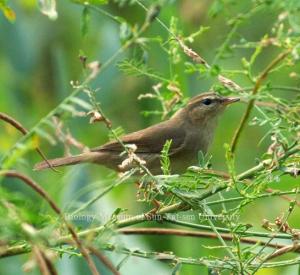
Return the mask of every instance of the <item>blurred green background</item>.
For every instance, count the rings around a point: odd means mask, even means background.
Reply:
[[[56,106],[72,91],[70,81],[83,79],[82,65],[78,57],[80,51],[84,52],[90,61],[97,60],[104,62],[115,53],[121,45],[118,24],[103,15],[91,11],[88,33],[83,37],[81,33],[82,6],[63,0],[57,2],[58,20],[52,21],[40,13],[34,0],[10,1],[11,7],[15,10],[17,18],[12,25],[0,14],[0,111],[9,114],[30,128]],[[144,117],[140,112],[156,108],[151,100],[137,101],[138,94],[150,92],[155,82],[145,77],[133,77],[124,75],[114,63],[93,82],[93,87],[98,88],[97,98],[101,103],[103,109],[112,122],[114,127],[122,126],[127,133],[147,126],[159,121],[159,117],[152,116]],[[177,17],[180,29],[187,35],[198,30],[201,25],[211,27],[208,31],[194,40],[193,49],[199,53],[210,63],[216,54],[216,49],[223,43],[230,28],[226,23],[230,16],[246,12],[252,4],[251,0],[238,1],[228,6],[215,18],[208,16],[213,0],[183,0],[167,2],[162,8],[160,17],[168,26],[171,16]],[[32,172],[32,166],[41,159],[33,152],[29,152],[23,161],[17,164],[18,169],[30,175],[46,188],[62,208],[67,207],[82,188],[88,187],[91,182],[100,181],[98,185],[102,188],[115,175],[110,170],[100,167],[89,165],[61,169],[64,173],[57,174],[50,171]],[[122,236],[119,241],[131,248],[142,248],[149,251],[172,251],[179,256],[190,257],[200,257],[212,252],[222,256],[222,253],[204,248],[203,245],[217,245],[218,241],[166,236],[144,237]],[[229,143],[245,108],[242,103],[229,108],[220,120],[215,139],[211,149],[213,169],[226,170],[224,143]],[[102,215],[109,215],[118,207],[128,209],[129,214],[137,214],[149,208],[145,204],[136,202],[136,190],[134,184],[130,182],[116,188],[93,206],[93,211]],[[269,137],[262,144],[258,143],[269,127],[248,126],[243,133],[237,155],[237,170],[242,171],[256,164],[256,160],[266,149],[270,143]],[[67,120],[64,125],[70,128],[73,136],[88,147],[98,146],[108,140],[108,131],[103,124],[89,124],[87,116]],[[279,14],[279,10],[274,12],[264,9],[253,16],[238,28],[238,34],[233,36],[232,43],[239,42],[242,37],[250,41],[257,41],[268,32]],[[273,220],[287,208],[288,203],[277,198],[260,200],[257,204],[246,206],[240,220],[252,224],[259,230],[262,219]],[[121,269],[121,274],[170,274],[171,267],[159,262],[131,257]],[[207,91],[216,80],[212,78],[200,78],[196,75],[185,74],[183,68],[176,68],[181,88],[188,97]],[[121,16],[133,24],[141,24],[145,17],[144,11],[136,5],[121,7],[111,2],[105,9],[115,15]],[[148,50],[149,64],[162,75],[169,76],[168,57],[154,42]],[[81,258],[65,256],[56,262],[60,274],[82,274],[89,271]],[[0,127],[0,154],[4,155],[21,136],[16,130],[1,122]],[[19,256],[0,260],[0,274],[22,274],[22,266],[26,260],[26,256]],[[27,189],[12,181],[5,181],[4,185],[15,192],[20,192],[26,197],[25,206],[31,207],[33,204],[42,211],[48,208]],[[219,66],[228,69],[241,69],[241,57],[249,57],[252,53],[252,49],[241,49],[235,51],[232,57],[218,61]],[[288,77],[288,71],[272,74],[272,81],[279,85],[300,86],[299,80]],[[51,145],[42,139],[40,146],[49,158],[61,156],[64,151],[63,144]],[[148,37],[160,36],[167,39],[168,35],[159,24],[153,23],[144,35]],[[256,65],[256,73],[265,67],[274,55],[272,49],[262,53]],[[287,177],[271,186],[276,189],[290,189],[296,184],[296,180]],[[264,270],[258,274],[296,274],[298,267],[289,267],[279,270]],[[183,266],[181,274],[202,274],[207,269],[197,266]],[[300,227],[298,208],[289,221],[293,227]],[[238,77],[234,79],[241,87],[250,86],[246,79]],[[123,257],[114,253],[107,253],[115,264]],[[290,95],[277,90],[276,94],[288,99]],[[92,196],[94,192],[89,192],[86,196],[79,199],[85,201]],[[125,58],[129,52],[125,52],[118,60]],[[107,270],[102,270],[102,274],[109,274]],[[98,189],[96,184],[89,189]]]

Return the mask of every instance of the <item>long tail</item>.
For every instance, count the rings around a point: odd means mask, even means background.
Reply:
[[[87,152],[89,153],[85,153],[73,156],[63,157],[37,163],[34,167],[34,170],[41,170],[46,169],[51,167],[55,167],[72,165],[80,163],[89,162],[94,162],[100,158],[102,154],[99,152]]]

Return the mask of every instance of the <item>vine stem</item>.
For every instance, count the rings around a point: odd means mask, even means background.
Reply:
[[[289,55],[291,51],[291,49],[281,53],[274,59],[269,64],[262,72],[258,77],[251,93],[252,97],[249,102],[247,106],[246,110],[241,120],[239,125],[234,134],[231,144],[231,151],[233,154],[236,150],[237,145],[241,134],[250,116],[252,110],[254,106],[256,100],[254,96],[258,93],[261,86],[263,82],[267,77],[271,70]]]

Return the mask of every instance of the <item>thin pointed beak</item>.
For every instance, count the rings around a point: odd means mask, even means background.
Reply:
[[[238,98],[234,97],[236,98],[232,97],[233,98],[227,97],[229,98],[225,98],[222,100],[222,104],[226,106],[227,105],[232,104],[232,103],[240,101],[240,98]]]

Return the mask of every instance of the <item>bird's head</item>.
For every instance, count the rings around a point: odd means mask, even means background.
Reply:
[[[215,121],[218,116],[225,110],[226,106],[232,103],[239,101],[239,98],[233,97],[223,97],[212,92],[213,93],[204,93],[196,96],[192,98],[188,101],[187,106],[183,109],[181,113],[179,111],[178,115],[188,117],[190,121],[194,124],[205,124],[211,121]]]

